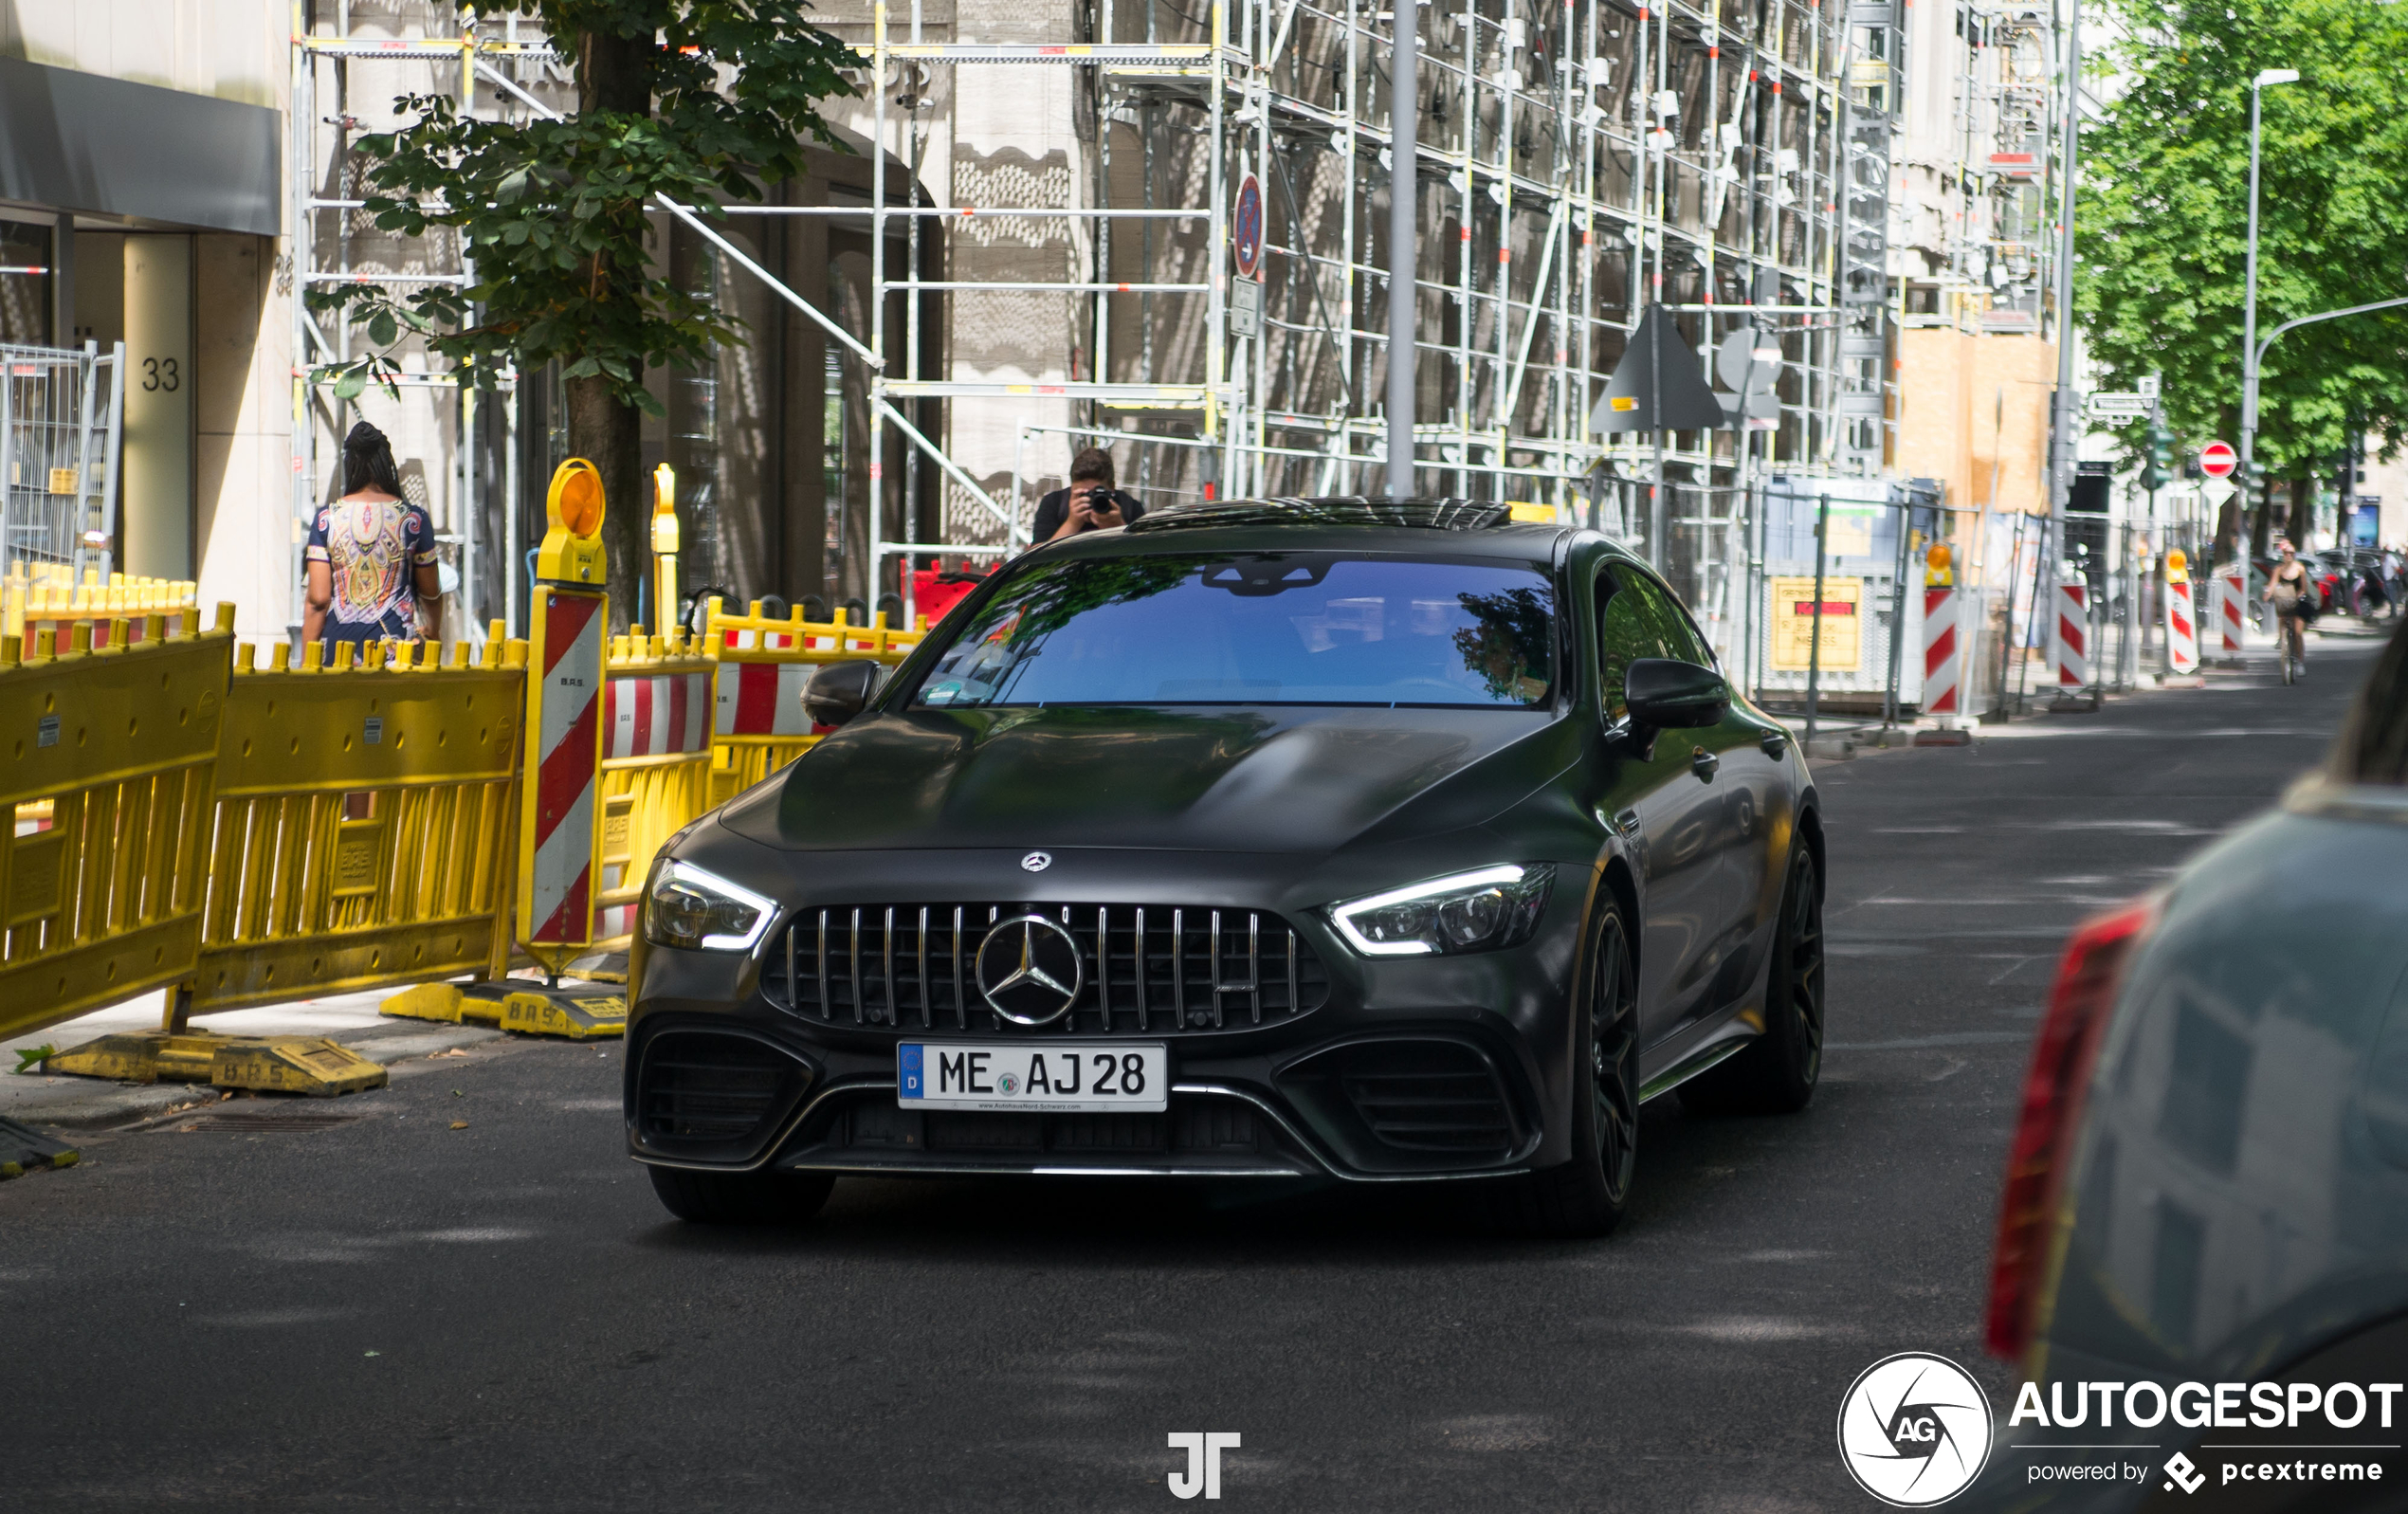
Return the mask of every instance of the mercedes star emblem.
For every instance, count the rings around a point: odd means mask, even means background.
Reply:
[[[1043,871],[1051,865],[1052,859],[1049,853],[1040,850],[1029,853],[1022,859],[1021,865],[1024,869],[1032,873]]]
[[[990,928],[975,958],[976,981],[987,1003],[1007,1021],[1025,1026],[1045,1025],[1059,1019],[1073,1008],[1084,983],[1084,960],[1074,938],[1065,925],[1031,912],[999,921]]]

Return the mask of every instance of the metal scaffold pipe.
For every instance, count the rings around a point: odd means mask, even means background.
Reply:
[[[1414,494],[1414,422],[1415,400],[1415,280],[1417,261],[1418,47],[1416,0],[1395,0],[1391,82],[1391,206],[1388,271],[1388,337],[1386,486],[1390,498],[1403,498]]]

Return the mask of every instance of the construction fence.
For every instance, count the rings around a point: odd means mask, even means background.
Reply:
[[[0,636],[1,783],[16,822],[0,848],[0,1035],[21,1035],[154,991],[170,990],[165,1030],[180,1032],[191,1016],[337,993],[506,975],[512,964],[530,736],[542,715],[531,706],[528,645],[495,631],[477,655],[465,645],[338,644],[330,663],[318,647],[236,645],[228,604],[205,627],[187,586],[35,587],[12,578],[0,586],[9,629]],[[648,635],[640,626],[610,642],[597,757],[596,856],[589,962],[627,946],[651,861],[668,838],[709,808],[785,766],[818,739],[799,702],[812,666],[848,658],[901,663],[925,632],[851,624],[728,614],[714,600],[703,637]],[[133,599],[179,596],[184,604],[128,613]]]

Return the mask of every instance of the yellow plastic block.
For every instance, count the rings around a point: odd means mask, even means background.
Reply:
[[[417,985],[387,997],[379,1006],[380,1015],[405,1017],[447,1023],[459,1023],[462,1018],[462,994],[460,984],[446,982]]]
[[[202,1033],[179,1034],[159,1031],[107,1035],[46,1059],[45,1071],[146,1084],[167,1081],[203,1083],[216,1086],[326,1097],[387,1085],[385,1067],[320,1036],[231,1037]]]
[[[502,1012],[501,1028],[507,1031],[562,1036],[578,1040],[624,1036],[628,1011],[623,991],[591,986],[515,990],[508,994]]]

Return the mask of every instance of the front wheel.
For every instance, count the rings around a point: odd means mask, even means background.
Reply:
[[[1780,1114],[1799,1111],[1810,1102],[1818,1081],[1824,1029],[1824,954],[1819,890],[1814,857],[1801,844],[1793,852],[1788,868],[1766,983],[1763,1033],[1742,1050],[1681,1087],[1684,1106],[1701,1113]]]
[[[761,1225],[796,1224],[814,1217],[829,1197],[834,1182],[833,1175],[698,1171],[654,1166],[647,1168],[657,1197],[675,1217],[690,1223],[717,1225]]]
[[[1562,1238],[1600,1238],[1614,1230],[1626,1213],[1634,1180],[1638,1113],[1636,978],[1626,927],[1618,905],[1604,904],[1593,939],[1583,994],[1578,1003],[1572,1096],[1568,1102],[1574,1157],[1564,1164],[1516,1178],[1500,1191],[1502,1219],[1523,1233]]]

